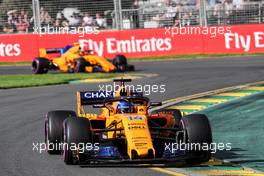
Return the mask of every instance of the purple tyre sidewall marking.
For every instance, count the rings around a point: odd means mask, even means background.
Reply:
[[[66,156],[66,145],[67,145],[65,141],[66,137],[66,125],[64,121],[63,126],[63,159],[65,162]]]
[[[185,125],[183,119],[181,119],[180,122],[180,127],[183,129],[185,129]]]
[[[48,145],[47,147],[48,143],[48,139],[49,141],[48,136],[48,126],[49,128],[48,123],[48,114],[46,114],[45,117],[45,138],[46,150],[48,150]]]

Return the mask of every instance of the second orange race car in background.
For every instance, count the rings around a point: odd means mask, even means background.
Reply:
[[[34,74],[42,74],[46,73],[50,70],[59,70],[63,72],[73,73],[88,72],[86,73],[97,72],[115,72],[134,71],[134,65],[128,65],[126,57],[123,55],[116,55],[111,61],[102,56],[98,56],[96,53],[91,50],[86,49],[82,47],[77,43],[73,45],[68,45],[63,48],[55,48],[51,49],[39,48],[39,56],[34,59],[32,63],[32,70]]]

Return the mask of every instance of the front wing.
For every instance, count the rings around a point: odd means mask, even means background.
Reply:
[[[105,164],[106,166],[109,164],[119,164],[123,165],[128,164],[181,164],[186,163],[187,160],[193,160],[198,159],[202,156],[191,154],[193,153],[187,153],[189,154],[180,155],[175,157],[165,158],[166,157],[162,158],[144,159],[134,159],[132,160],[124,158],[98,158],[94,157],[80,162],[81,165],[94,165],[96,166],[101,164]]]

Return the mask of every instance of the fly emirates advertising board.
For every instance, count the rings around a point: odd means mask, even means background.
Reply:
[[[39,48],[63,48],[64,46],[79,42],[81,47],[88,48],[98,53],[96,54],[110,58],[117,54],[123,54],[131,58],[135,58],[155,56],[170,56],[188,54],[233,54],[256,53],[264,52],[264,25],[261,24],[257,25],[242,25],[223,27],[207,27],[209,28],[199,27],[173,28],[146,29],[115,31],[100,31],[95,34],[91,33],[82,35],[76,34],[30,34],[0,35],[0,62],[8,62],[31,61],[38,56]],[[211,31],[219,31],[213,35],[212,35]]]

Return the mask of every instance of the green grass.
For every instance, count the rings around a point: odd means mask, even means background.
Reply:
[[[108,74],[102,73],[82,73],[78,74],[58,73],[48,73],[50,74],[34,75],[27,74],[9,75],[0,75],[0,89],[18,88],[25,87],[31,87],[49,85],[66,84],[70,81],[78,80],[91,79],[92,79],[113,78],[117,76],[119,76],[119,74],[115,73],[106,73]]]
[[[31,65],[32,62],[0,62],[0,66],[21,66],[25,65],[26,66]]]

